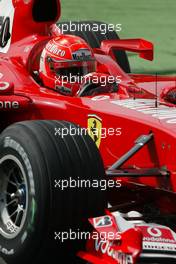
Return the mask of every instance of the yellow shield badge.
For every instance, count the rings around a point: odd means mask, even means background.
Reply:
[[[88,115],[88,132],[90,136],[93,140],[97,146],[99,148],[101,141],[102,125],[102,119],[95,115]]]

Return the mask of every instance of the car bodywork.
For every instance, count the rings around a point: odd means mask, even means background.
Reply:
[[[90,219],[90,223],[94,226],[94,231],[91,237],[88,241],[86,249],[86,252],[79,252],[79,256],[83,259],[91,263],[113,264],[117,263],[121,264],[146,263],[167,263],[174,263],[175,259],[176,234],[168,227],[153,223],[147,223],[141,219],[141,216],[138,212],[132,211],[127,214],[123,214],[117,211],[113,213],[107,212],[107,215],[101,217]]]
[[[140,202],[143,208],[145,203],[153,204],[160,209],[160,214],[170,216],[174,214],[176,210],[174,206],[176,186],[175,174],[176,170],[175,154],[176,150],[176,112],[175,105],[162,99],[162,93],[176,87],[176,78],[167,76],[127,74],[118,66],[113,57],[112,48],[140,53],[141,58],[153,60],[153,44],[142,39],[102,41],[100,49],[94,49],[95,56],[98,63],[98,69],[106,68],[106,73],[115,77],[120,75],[121,81],[118,87],[118,92],[110,93],[101,93],[94,96],[74,97],[62,95],[53,90],[41,86],[32,76],[33,71],[38,68],[41,51],[52,36],[61,34],[54,25],[60,17],[60,1],[46,1],[41,6],[41,1],[6,0],[5,7],[3,7],[4,1],[0,1],[0,6],[3,11],[1,15],[1,27],[0,34],[1,38],[0,59],[0,113],[1,131],[9,125],[19,121],[28,120],[66,120],[78,124],[82,127],[89,129],[98,128],[99,132],[97,139],[90,133],[93,139],[99,148],[108,178],[121,180],[122,188],[118,190],[113,189],[109,191],[109,202],[114,206],[118,204],[118,208],[124,203],[123,210],[134,209],[130,201]],[[126,258],[121,260],[116,259],[116,263],[134,263],[142,250],[142,231],[135,227],[129,230],[137,237],[138,243],[124,239],[126,243],[134,243],[134,248],[129,254],[136,254],[132,262],[127,262]],[[3,25],[7,17],[10,24],[6,24],[4,30]],[[124,248],[119,251],[128,255]],[[111,261],[101,263],[115,263],[112,257]],[[55,133],[59,133],[56,128]]]

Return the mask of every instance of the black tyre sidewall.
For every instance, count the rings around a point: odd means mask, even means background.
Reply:
[[[68,231],[69,228],[77,230],[79,228],[85,231],[89,229],[88,218],[101,215],[105,206],[104,194],[95,189],[89,190],[81,190],[77,191],[68,189],[62,192],[54,188],[54,178],[66,178],[71,174],[73,178],[80,174],[87,179],[93,176],[95,171],[95,178],[100,177],[104,177],[104,170],[102,161],[100,156],[98,150],[88,135],[84,138],[77,136],[73,138],[70,136],[64,139],[54,137],[54,127],[68,127],[71,123],[52,121],[27,121],[15,124],[7,128],[0,136],[0,159],[7,155],[11,155],[17,158],[20,162],[26,174],[29,192],[29,208],[23,228],[17,237],[12,239],[7,239],[0,235],[0,256],[9,264],[36,263],[43,263],[47,256],[61,256],[61,253],[68,258],[68,262],[73,257],[74,259],[76,253],[79,248],[84,246],[85,241],[81,241],[81,245],[75,241],[71,245],[69,240],[63,243],[54,240],[54,231]],[[63,168],[60,167],[61,158],[57,154],[59,150],[62,155]],[[83,164],[86,165],[86,172],[83,168]],[[69,163],[71,167],[65,167]],[[14,250],[13,254],[8,253]],[[80,153],[78,157],[76,153]],[[73,123],[72,126],[76,127]]]
[[[11,155],[19,160],[26,174],[26,178],[28,186],[28,208],[26,218],[23,228],[17,237],[13,239],[5,239],[0,236],[0,240],[1,252],[3,255],[3,257],[9,264],[11,257],[7,254],[3,254],[2,249],[8,252],[14,251],[13,262],[16,257],[18,261],[20,256],[21,263],[30,257],[31,254],[34,254],[33,249],[37,250],[36,245],[39,245],[39,239],[42,240],[41,234],[45,234],[44,225],[45,220],[47,217],[47,210],[48,206],[43,201],[45,194],[45,188],[49,183],[44,181],[47,181],[47,177],[40,178],[40,174],[39,169],[34,159],[29,156],[28,151],[24,149],[25,143],[23,139],[20,140],[9,134],[9,139],[6,137],[1,139],[0,144],[0,159],[7,155]],[[16,143],[19,148],[25,152],[22,154],[19,149],[17,150],[10,146],[4,148],[5,142],[10,140],[12,140],[12,144]],[[36,192],[37,188],[33,189],[33,184],[35,187],[40,186],[40,192]],[[32,174],[29,170],[30,165],[32,169]],[[23,155],[27,156],[25,161]],[[39,176],[37,177],[33,177],[34,174]],[[35,194],[33,193],[35,189]],[[44,200],[47,201],[47,199]],[[33,245],[33,247],[30,246]]]

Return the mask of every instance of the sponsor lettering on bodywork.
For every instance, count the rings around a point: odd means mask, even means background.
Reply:
[[[143,114],[151,116],[159,120],[166,120],[166,123],[169,124],[176,124],[176,108],[167,106],[165,105],[159,105],[157,109],[155,106],[155,100],[151,99],[131,99],[127,100],[119,100],[111,101],[111,103],[116,105],[120,106],[143,113]]]

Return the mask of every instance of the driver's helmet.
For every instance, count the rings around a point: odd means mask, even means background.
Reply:
[[[57,89],[59,92],[67,94],[73,94],[73,90],[82,81],[82,77],[87,74],[96,71],[96,61],[94,56],[93,51],[85,41],[79,37],[70,35],[61,35],[61,36],[51,39],[46,45],[41,55],[40,62],[39,75],[44,86],[54,89]]]

